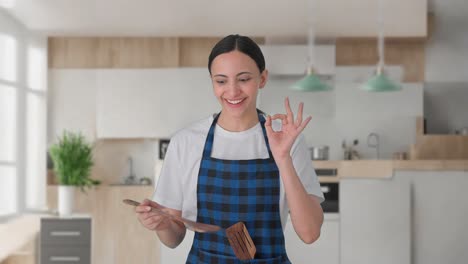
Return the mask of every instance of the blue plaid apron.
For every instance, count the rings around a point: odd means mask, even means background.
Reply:
[[[237,259],[229,243],[224,230],[213,233],[195,233],[193,243],[186,264],[217,264],[259,263],[270,264],[289,264],[290,262],[286,254],[284,236],[281,223],[279,206],[280,196],[280,178],[278,169],[272,155],[266,134],[264,115],[258,114],[269,155],[267,159],[239,160],[224,160],[211,157],[215,128],[219,115],[219,113],[212,122],[205,144],[198,177],[197,194],[197,221],[217,225],[226,228],[240,221],[244,222],[257,250],[254,260],[246,261],[241,261]]]

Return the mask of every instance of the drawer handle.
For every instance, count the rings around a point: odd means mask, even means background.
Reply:
[[[63,237],[64,236],[80,236],[81,234],[81,232],[77,231],[54,231],[50,232],[50,235],[53,236]]]
[[[80,257],[72,256],[51,256],[50,259],[50,261],[59,262],[78,262],[80,261]]]

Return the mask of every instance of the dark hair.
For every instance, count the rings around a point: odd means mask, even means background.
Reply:
[[[265,60],[262,52],[259,46],[249,37],[236,34],[227,36],[220,40],[213,48],[209,56],[208,69],[211,75],[211,66],[214,59],[219,55],[233,51],[237,50],[247,55],[254,60],[261,74],[265,68]]]

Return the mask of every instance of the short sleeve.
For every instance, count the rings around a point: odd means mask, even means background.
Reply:
[[[167,149],[164,160],[154,194],[153,195],[153,200],[158,203],[166,207],[177,210],[182,210],[183,202],[182,187],[181,183],[182,181],[183,169],[180,165],[183,158],[179,142],[177,142],[178,137],[173,137],[170,142]]]
[[[312,163],[311,157],[304,137],[301,133],[292,148],[292,154],[293,164],[296,170],[296,172],[302,183],[307,193],[315,196],[319,198],[320,202],[325,201],[324,196],[321,190],[319,181]]]

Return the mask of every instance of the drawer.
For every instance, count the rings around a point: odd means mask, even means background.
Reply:
[[[40,255],[41,264],[90,264],[91,259],[90,258],[90,246],[43,246],[41,252],[41,257]]]
[[[46,245],[90,245],[91,237],[91,219],[41,219],[41,244]]]

